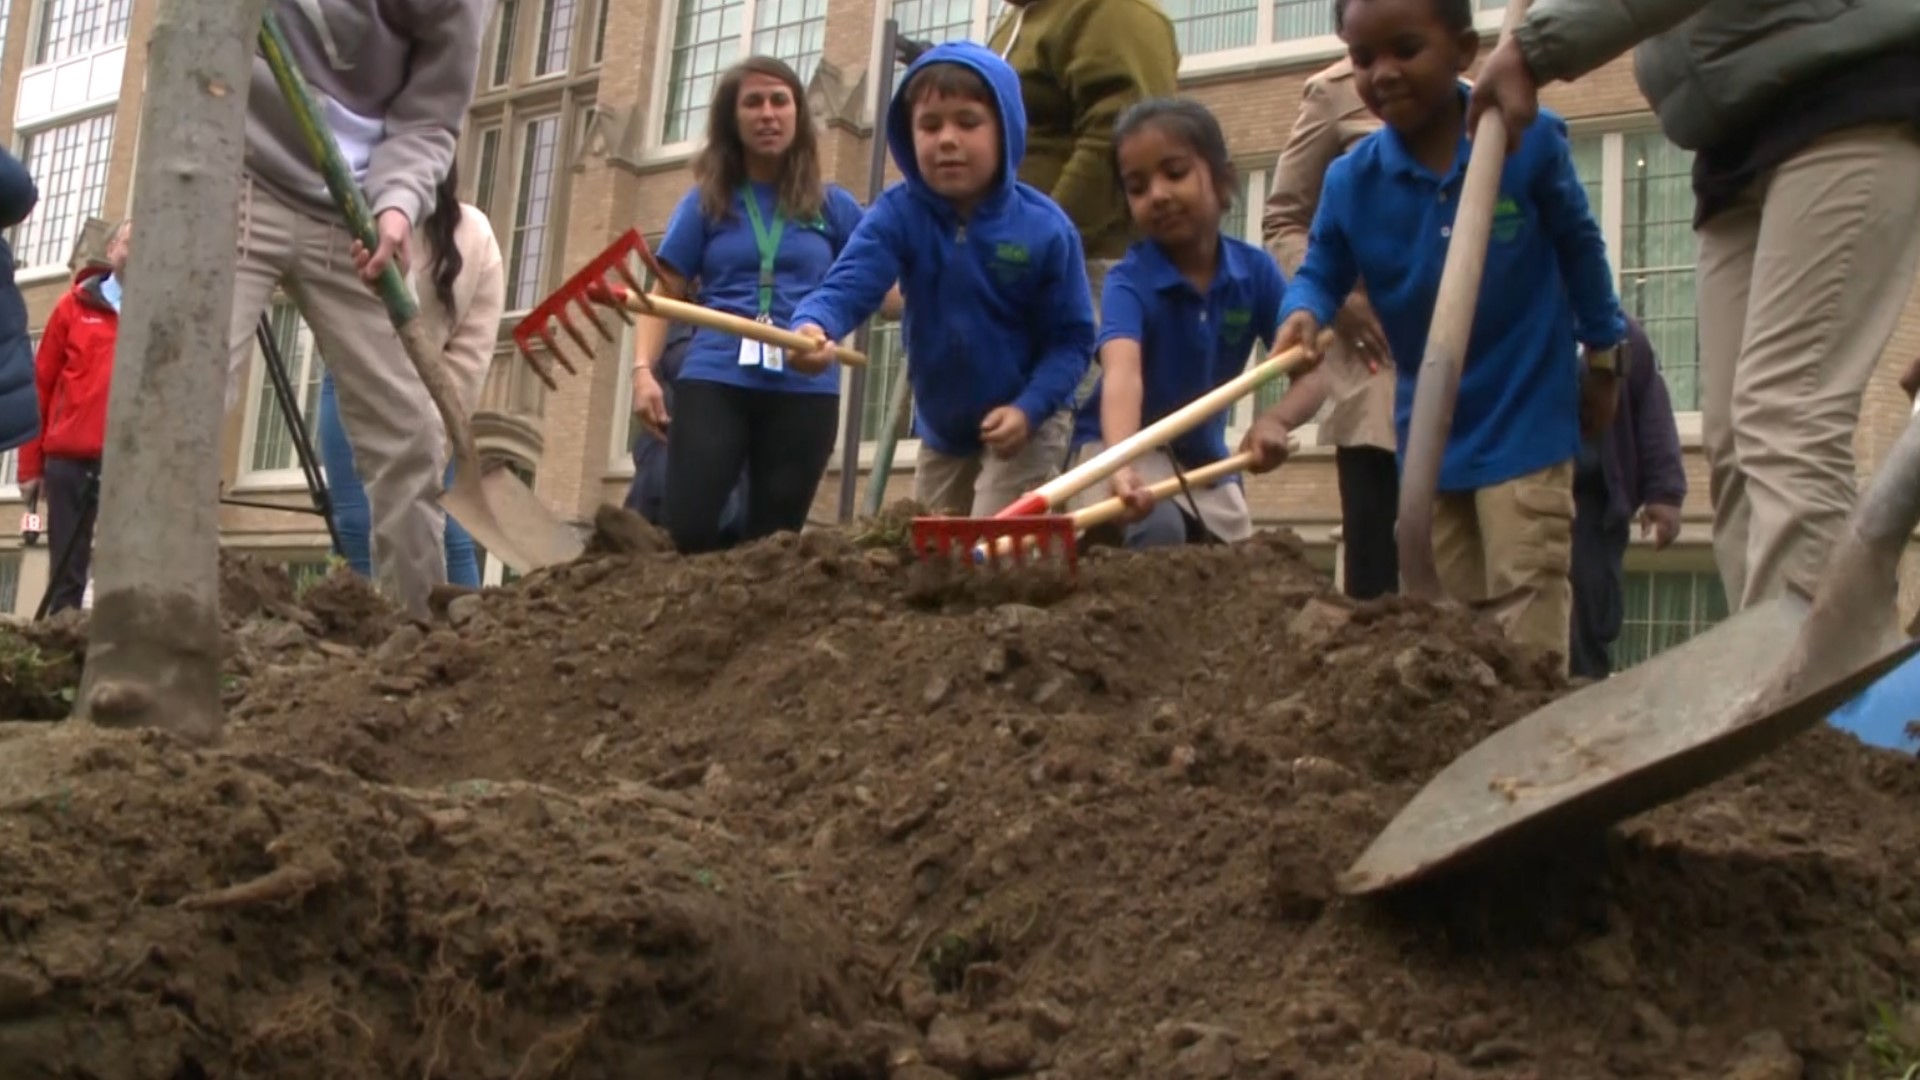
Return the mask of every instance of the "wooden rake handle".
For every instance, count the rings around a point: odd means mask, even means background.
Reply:
[[[794,352],[806,352],[814,349],[814,342],[805,336],[789,330],[697,304],[655,294],[639,294],[624,288],[608,289],[609,298],[617,300],[627,312],[664,318],[710,329]],[[869,363],[865,354],[836,344],[833,348],[834,359],[842,364],[865,367]]]
[[[1016,501],[996,517],[1013,517],[1043,514],[1114,473],[1143,454],[1191,430],[1263,385],[1280,377],[1312,366],[1303,347],[1297,346],[1273,356],[1123,440]],[[1331,330],[1323,330],[1317,339],[1323,352],[1335,339]]]

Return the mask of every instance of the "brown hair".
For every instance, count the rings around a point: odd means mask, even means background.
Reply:
[[[910,105],[919,105],[931,97],[946,96],[983,103],[997,110],[997,103],[984,78],[975,70],[960,64],[948,62],[937,62],[925,66],[910,79],[901,96]]]
[[[705,143],[694,162],[694,172],[701,195],[702,213],[715,222],[730,215],[736,193],[748,182],[745,147],[738,126],[737,105],[742,84],[747,74],[759,74],[782,81],[794,98],[796,115],[794,137],[781,162],[776,188],[778,210],[791,220],[807,220],[818,216],[823,210],[825,198],[816,136],[804,87],[791,66],[771,56],[753,55],[730,67],[718,81],[710,107]]]

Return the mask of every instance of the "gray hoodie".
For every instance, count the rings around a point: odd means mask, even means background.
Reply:
[[[362,187],[374,214],[398,208],[416,225],[432,211],[435,188],[448,169],[474,93],[484,24],[495,0],[272,0],[271,6],[289,40],[293,58],[321,103],[327,122]],[[253,176],[291,202],[332,220],[339,215],[264,58],[255,55],[250,93],[245,162]]]

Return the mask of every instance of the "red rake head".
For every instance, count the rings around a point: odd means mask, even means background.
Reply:
[[[624,323],[631,324],[630,303],[646,307],[645,292],[628,261],[630,256],[638,258],[640,265],[657,276],[662,270],[638,230],[629,229],[561,285],[557,290],[528,313],[512,331],[512,338],[522,355],[550,390],[558,388],[550,365],[543,362],[535,352],[534,342],[537,338],[556,361],[570,373],[579,371],[554,336],[555,322],[590,359],[595,348],[575,324],[569,309],[575,306],[605,341],[618,341],[618,336],[594,310],[595,303],[612,307]]]
[[[967,517],[917,517],[912,524],[912,542],[915,553],[923,561],[947,559],[971,566],[1003,567],[1036,564],[1063,557],[1070,573],[1077,570],[1076,524],[1070,515],[1037,515],[1020,517],[971,518]]]

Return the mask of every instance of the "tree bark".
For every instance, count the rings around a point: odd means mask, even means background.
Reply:
[[[90,645],[75,715],[104,726],[155,726],[196,742],[214,741],[222,728],[218,594],[218,488],[247,97],[254,51],[266,0],[161,0],[151,35],[132,213],[136,231],[114,364],[105,445]]]

